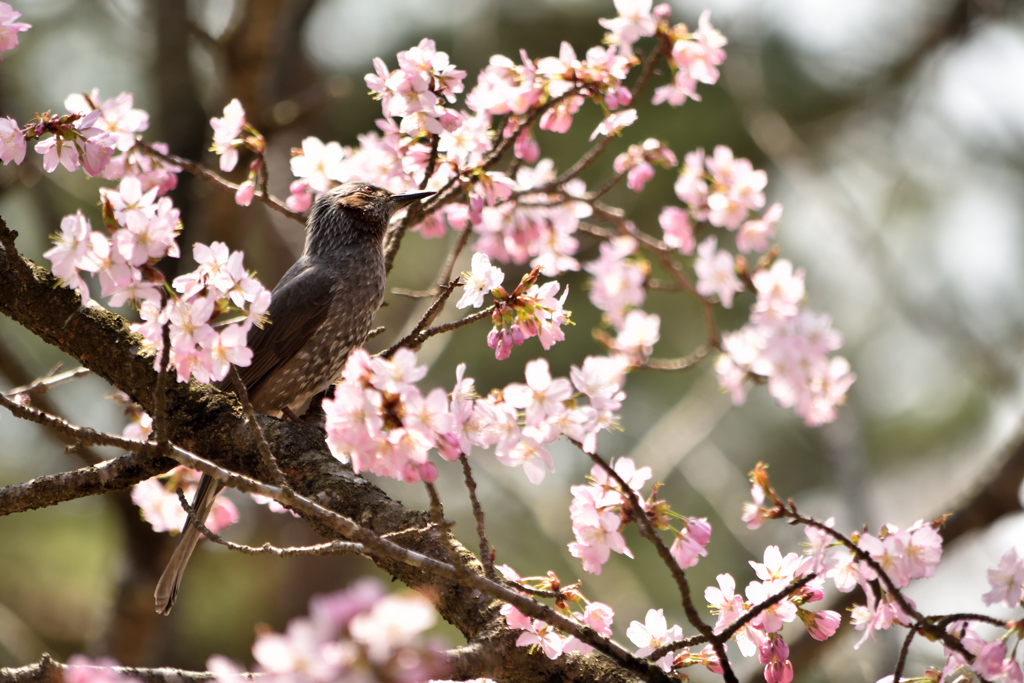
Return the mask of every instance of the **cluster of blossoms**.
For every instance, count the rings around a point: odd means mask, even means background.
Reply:
[[[546,360],[538,359],[526,365],[526,384],[514,383],[483,398],[476,396],[473,379],[464,377],[465,365],[459,365],[455,387],[449,395],[437,387],[424,396],[414,383],[426,376],[426,367],[417,365],[415,352],[402,348],[389,360],[356,349],[350,356],[333,399],[325,399],[327,443],[336,457],[351,460],[354,469],[411,482],[434,479],[437,470],[427,457],[433,448],[447,461],[471,454],[472,447],[494,448],[497,459],[508,467],[522,467],[530,482],[537,484],[555,467],[544,446],[563,435],[578,441],[593,453],[598,433],[614,426],[624,394],[621,390],[624,366],[609,358],[588,357],[581,368],[571,367],[572,380],[552,377]],[[580,405],[577,399],[586,396],[590,404]]]
[[[147,181],[147,186],[161,185],[161,194],[174,188],[177,179],[172,174],[179,169],[164,169],[162,164],[141,160],[137,154],[129,154],[135,145],[137,133],[148,129],[148,113],[133,107],[133,95],[125,93],[106,101],[100,101],[98,91],[94,89],[90,94],[73,94],[64,101],[69,114],[57,116],[48,112],[39,114],[22,127],[11,117],[0,118],[0,161],[20,164],[24,161],[29,141],[35,139],[34,150],[43,156],[43,169],[51,173],[60,165],[72,172],[80,168],[88,175],[116,179],[126,175],[132,165],[139,166],[137,176]],[[114,158],[115,150],[123,153]]]
[[[618,17],[598,20],[609,32],[605,38],[606,43],[618,48],[625,55],[633,55],[633,46],[640,38],[656,36],[671,47],[669,64],[674,75],[672,83],[656,88],[652,101],[655,105],[668,102],[671,106],[681,106],[689,99],[700,101],[700,97],[697,93],[697,83],[715,84],[719,77],[718,67],[725,59],[724,47],[728,40],[710,24],[710,11],[703,12],[698,21],[698,30],[691,33],[684,24],[670,25],[669,20],[671,9],[668,4],[653,5],[652,0],[614,0]]]
[[[536,268],[524,276],[514,291],[510,295],[501,285],[505,275],[499,268],[492,266],[487,255],[479,252],[473,255],[471,272],[463,273],[464,283],[464,293],[456,307],[480,307],[483,303],[484,293],[489,291],[496,300],[492,314],[493,327],[487,337],[488,346],[493,349],[498,360],[508,359],[513,347],[520,345],[527,339],[537,336],[543,348],[547,350],[554,344],[565,339],[561,325],[569,322],[570,311],[563,308],[568,292],[568,287],[559,299],[555,298],[560,287],[559,282],[553,281],[541,285],[535,284],[541,268]]]
[[[8,117],[0,119],[0,160],[21,164],[25,157],[28,141],[51,134],[34,145],[35,151],[43,156],[43,169],[51,173],[60,165],[73,172],[81,167],[87,175],[98,176],[103,172],[114,152],[115,137],[95,125],[100,117],[100,112],[95,110],[85,115],[74,113],[56,116],[47,112],[36,116],[31,122],[20,128],[14,120]]]
[[[102,171],[102,177],[108,180],[120,180],[126,177],[137,178],[144,193],[156,187],[158,195],[165,195],[177,186],[177,175],[181,169],[148,152],[144,147],[137,145],[138,134],[148,129],[150,116],[143,110],[134,108],[134,96],[124,91],[117,96],[106,100],[101,99],[98,89],[94,89],[89,93],[68,95],[64,103],[68,111],[84,116],[96,111],[100,112],[95,125],[114,138],[114,149],[121,153],[112,157]],[[169,148],[163,143],[156,142],[149,146],[161,154],[166,154]]]
[[[632,363],[642,363],[651,353],[659,338],[660,318],[657,314],[649,314],[638,308],[642,305],[646,297],[645,285],[650,271],[650,263],[636,255],[638,244],[636,238],[623,234],[600,244],[600,258],[584,264],[584,269],[594,277],[588,298],[595,307],[605,312],[605,320],[616,330],[617,336],[607,344],[614,352],[623,355]]]
[[[877,535],[857,531],[846,539],[831,531],[832,519],[822,524],[808,523],[805,532],[809,543],[803,559],[791,553],[783,558],[777,548],[768,548],[763,565],[752,563],[759,577],[766,582],[764,589],[746,590],[746,596],[753,605],[784,589],[787,584],[813,573],[815,578],[740,629],[734,637],[746,657],[757,651],[765,663],[765,638],[777,640],[776,627],[799,616],[812,637],[821,640],[831,636],[839,625],[840,615],[825,611],[808,614],[800,605],[820,598],[824,580],[831,580],[838,591],[846,593],[860,586],[867,603],[853,607],[849,618],[854,628],[864,632],[855,650],[876,632],[897,625],[915,629],[914,602],[901,592],[914,580],[932,577],[942,555],[942,538],[938,530],[940,523],[919,521],[904,529],[886,523]],[[949,623],[946,631],[956,637],[973,659],[969,661],[962,654],[947,647],[945,669],[932,669],[922,680],[935,681],[954,680],[973,671],[986,680],[1021,683],[1022,669],[1014,659],[1015,648],[1007,648],[1007,639],[1024,635],[1024,621],[1007,622],[1008,632],[993,641],[985,641],[964,619]],[[988,605],[1003,601],[1009,607],[1024,607],[1024,565],[1013,548],[1005,553],[996,569],[987,571],[991,590],[981,598]],[[770,484],[765,466],[759,464],[752,473],[752,502],[745,504],[743,519],[752,530],[768,519],[786,516],[791,511]],[[720,614],[716,630],[726,627],[750,608],[734,593],[735,581],[728,575],[719,576],[719,589],[709,588],[704,595]],[[765,673],[768,683],[788,683],[792,678],[791,666],[785,664]]]
[[[509,581],[536,590],[556,592],[561,596],[554,607],[558,612],[581,625],[593,628],[600,636],[611,637],[614,612],[612,608],[604,603],[588,601],[580,592],[578,583],[564,587],[555,573],[550,571],[545,577],[522,577],[509,565],[500,565],[495,568]],[[515,644],[520,647],[539,647],[546,656],[553,660],[567,652],[578,651],[582,654],[589,654],[594,648],[573,636],[566,636],[544,621],[526,616],[511,604],[504,604],[500,610],[510,628],[522,631]],[[582,606],[582,612],[572,609]]]
[[[91,297],[82,273],[96,274],[109,305],[117,308],[129,302],[138,308],[143,322],[132,327],[146,338],[147,347],[158,355],[163,348],[163,325],[170,325],[170,365],[176,369],[179,382],[194,377],[201,382],[218,381],[226,377],[231,363],[244,366],[251,361],[251,352],[246,346],[246,337],[251,325],[260,323],[270,301],[270,293],[242,267],[242,252],[231,253],[223,243],[193,245],[197,270],[177,278],[172,285],[178,294],[170,293],[155,264],[164,257],[179,258],[180,252],[176,237],[180,227],[179,212],[166,193],[176,186],[176,168],[153,160],[136,149],[136,134],[148,126],[148,114],[135,108],[128,93],[103,102],[96,93],[69,96],[64,104],[74,113],[57,118],[44,114],[37,117],[35,127],[53,128],[54,136],[36,146],[48,144],[71,171],[81,161],[84,170],[92,176],[105,169],[113,149],[122,150],[108,177],[121,179],[117,188],[100,188],[105,231],[95,230],[81,211],[64,217],[55,245],[43,255],[51,261],[54,274],[80,293],[84,303]],[[215,329],[212,324],[217,316],[233,309],[245,313],[244,321]],[[90,146],[100,139],[105,146],[104,166],[90,170]],[[72,136],[63,121],[71,121]],[[48,160],[44,154],[44,167],[51,171]]]
[[[315,596],[310,600],[309,615],[292,619],[283,633],[267,632],[258,635],[251,650],[260,670],[269,681],[304,681],[325,682],[351,679],[407,681],[414,683],[427,681],[444,670],[440,644],[422,635],[436,624],[437,614],[429,600],[418,594],[389,594],[379,581],[364,578],[346,589],[327,595]],[[214,656],[208,663],[208,668],[222,681],[237,681],[245,669],[223,656]]]
[[[674,152],[664,143],[654,138],[649,138],[642,143],[630,145],[627,151],[620,154],[614,159],[613,168],[617,174],[626,174],[628,187],[635,192],[642,192],[647,182],[653,178],[655,173],[655,165],[667,169],[678,166],[678,160]]]
[[[700,149],[687,154],[674,191],[686,207],[665,206],[658,217],[665,245],[685,255],[695,255],[693,265],[698,295],[715,298],[724,308],[732,308],[736,295],[749,290],[756,295],[748,323],[735,332],[723,334],[722,353],[715,362],[721,387],[730,392],[737,406],[746,400],[746,380],[752,377],[767,380],[769,392],[782,407],[792,408],[809,425],[819,425],[834,420],[836,408],[855,379],[845,358],[829,356],[843,345],[840,334],[832,329],[830,316],[813,312],[802,305],[805,296],[804,273],[772,251],[760,258],[752,275],[748,270],[746,258],[734,256],[728,249],[719,247],[719,235],[710,235],[697,243],[696,230],[706,224],[735,234],[736,249],[742,253],[766,252],[783,209],[777,203],[765,209],[765,171],[754,169],[749,160],[735,157],[730,149],[719,145],[709,157]],[[636,245],[625,241],[620,249],[602,248],[602,259],[586,266],[596,276],[614,276],[590,294],[596,306],[609,312],[609,319],[621,331],[625,311],[642,303],[646,273],[626,260]],[[759,216],[750,213],[764,209]]]
[[[733,637],[744,657],[756,655],[765,667],[764,674],[767,683],[789,683],[793,678],[792,664],[789,660],[789,649],[781,634],[782,626],[799,618],[812,638],[823,641],[829,638],[838,630],[841,619],[839,614],[831,610],[809,611],[804,605],[823,599],[824,576],[816,576],[801,587],[757,614],[753,619],[737,630]],[[714,630],[720,633],[746,614],[788,588],[793,582],[822,571],[812,558],[802,558],[793,552],[783,556],[777,546],[770,546],[765,550],[763,563],[750,562],[759,580],[750,582],[742,595],[736,595],[736,580],[729,574],[717,575],[717,587],[707,587],[704,596],[717,618]]]
[[[308,615],[291,619],[283,634],[267,630],[259,633],[251,649],[259,679],[275,683],[328,683],[341,680],[391,681],[406,683],[447,683],[435,678],[444,672],[443,643],[424,634],[436,624],[437,614],[429,600],[417,593],[391,594],[375,579],[361,579],[342,591],[311,597]],[[136,683],[139,679],[116,671],[117,662],[108,658],[92,661],[80,654],[69,658],[65,679],[71,683]],[[252,677],[248,670],[224,655],[214,655],[207,660],[207,668],[217,683],[239,683]],[[494,683],[489,679],[476,679],[478,683]]]
[[[841,335],[832,328],[830,316],[801,307],[800,303],[804,296],[804,274],[802,269],[795,270],[789,261],[780,259],[769,268],[758,270],[751,279],[758,297],[751,310],[750,322],[737,331],[723,335],[723,353],[715,364],[721,386],[731,392],[735,405],[745,400],[745,380],[750,375],[767,378],[769,392],[782,407],[790,407],[810,425],[814,426],[835,420],[835,406],[845,401],[846,392],[855,379],[846,358],[828,355],[842,346]]]
[[[237,205],[249,207],[255,194],[256,176],[263,167],[266,144],[265,138],[247,122],[244,109],[238,99],[233,99],[223,108],[223,116],[211,118],[210,124],[214,131],[213,141],[210,149],[220,157],[219,165],[222,171],[227,172],[232,171],[238,163],[240,146],[246,148],[256,154],[250,165],[248,178],[237,188],[235,198]],[[308,206],[296,210],[305,210]]]
[[[613,637],[614,610],[607,604],[587,600],[579,590],[579,585],[563,586],[553,571],[542,577],[521,577],[510,566],[502,565],[497,568],[507,580],[531,589],[555,592],[560,596],[554,607],[558,613],[581,625],[592,628],[598,635],[608,638]],[[518,647],[539,648],[546,656],[553,660],[568,652],[590,653],[595,649],[572,635],[566,635],[542,620],[529,618],[511,604],[504,604],[500,610],[510,628],[522,631],[516,641]],[[660,648],[683,640],[682,629],[677,625],[668,627],[662,610],[650,609],[643,624],[633,620],[627,630],[627,636],[638,648],[636,656],[644,658]],[[721,674],[723,670],[710,643],[695,654],[685,647],[657,659],[657,665],[667,672],[703,664],[709,671]]]
[[[621,534],[621,529],[633,519],[629,511],[632,506],[616,480],[601,466],[595,464],[590,473],[591,484],[571,487],[573,499],[569,510],[576,541],[569,544],[569,553],[582,560],[585,571],[599,575],[603,564],[607,562],[612,550],[628,557],[633,557]],[[656,530],[672,530],[674,540],[669,551],[680,567],[686,569],[696,565],[700,557],[707,555],[706,546],[710,540],[711,528],[706,518],[688,518],[672,513],[667,503],[657,499],[656,491],[647,499],[637,497]],[[622,458],[612,463],[612,468],[633,492],[638,494],[652,474],[650,467],[637,468],[630,458]],[[674,529],[670,521],[673,516],[681,522],[680,530]]]

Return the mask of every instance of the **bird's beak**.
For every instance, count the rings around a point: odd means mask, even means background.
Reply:
[[[398,209],[409,205],[416,201],[437,194],[432,191],[423,191],[421,192],[417,192],[395,195],[390,198],[396,205]]]

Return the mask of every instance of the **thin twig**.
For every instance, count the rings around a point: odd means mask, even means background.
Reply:
[[[894,683],[900,683],[901,678],[905,665],[910,646],[914,637],[917,633],[916,628],[909,628],[907,635],[900,650],[892,679]]]
[[[168,437],[166,397],[167,374],[169,367],[170,339],[170,319],[163,325],[161,333],[162,347],[159,363],[159,369],[154,388],[153,403],[154,407],[153,424],[156,441],[161,447],[165,447],[169,440]],[[166,308],[167,300],[166,291],[162,298],[162,305]]]
[[[491,315],[497,306],[493,304],[492,305],[476,313],[459,320],[429,328],[416,334],[411,334],[381,354],[386,357],[390,357],[399,348],[404,346],[413,349],[417,349],[430,337],[451,331],[470,324]]]
[[[213,185],[233,192],[237,192],[239,185],[229,181],[222,176],[193,161],[174,155],[162,153],[151,145],[140,141],[135,144],[140,147],[148,154],[171,164],[181,167],[201,179]],[[303,214],[291,210],[282,202],[272,195],[260,191],[253,194],[257,200],[285,216],[301,223],[305,223]]]
[[[978,621],[999,627],[1007,627],[1006,620],[997,619],[987,615],[970,613],[958,613],[939,617],[933,616],[931,618],[937,626],[944,629],[951,623],[957,621]]]
[[[718,332],[713,309],[709,300],[698,293],[666,251],[659,251],[658,255],[662,264],[670,273],[680,287],[690,293],[699,302],[705,323],[708,346],[716,349],[721,348],[721,340]]]
[[[91,369],[84,367],[80,367],[75,369],[60,373],[48,375],[35,380],[29,384],[24,386],[12,389],[4,393],[9,397],[25,394],[29,395],[43,393],[52,388],[69,382],[80,377],[83,377],[92,373]]]
[[[276,460],[264,435],[261,427],[257,421],[245,386],[235,366],[231,364],[230,372],[233,388],[237,397],[242,405],[247,425],[255,438],[262,458],[270,471],[274,482],[283,488],[287,487],[286,479]]]
[[[273,555],[278,557],[315,556],[330,556],[354,553],[365,554],[365,549],[362,544],[336,541],[307,546],[280,548],[265,542],[262,547],[257,547],[230,542],[208,528],[204,523],[200,522],[193,507],[189,504],[183,490],[178,488],[176,492],[180,503],[191,521],[207,540],[247,555]]]
[[[430,179],[435,171],[438,155],[439,135],[433,134],[431,136],[430,155],[424,177],[419,186],[419,190],[425,190]]]
[[[484,566],[485,574],[488,578],[494,580],[496,576],[491,555],[491,549],[486,534],[483,509],[479,502],[476,493],[477,488],[466,454],[460,454],[459,460],[463,467],[464,477],[469,495],[476,524],[480,546],[481,560]]]
[[[705,344],[690,354],[684,357],[675,359],[661,359],[649,358],[647,361],[633,366],[637,369],[645,369],[655,371],[678,371],[687,369],[696,365],[708,355],[712,349],[711,345]]]
[[[468,242],[469,237],[472,232],[472,225],[468,220],[466,225],[462,230],[456,243],[453,247],[448,256],[444,267],[437,281],[435,289],[442,287],[451,280],[451,275],[458,258]]]
[[[447,551],[453,567],[460,579],[467,574],[466,568],[457,550],[452,544],[449,532],[449,525],[444,518],[443,508],[436,490],[432,483],[424,479],[423,482],[427,490],[430,501],[430,512],[435,525],[439,532],[442,543]]]

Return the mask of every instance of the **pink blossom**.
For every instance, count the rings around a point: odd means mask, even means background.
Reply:
[[[641,360],[649,356],[659,339],[660,317],[655,314],[648,314],[639,309],[633,309],[626,314],[622,327],[615,340],[615,345],[617,349]]]
[[[623,128],[631,125],[637,120],[638,116],[636,109],[629,109],[613,113],[604,119],[592,133],[589,138],[591,141],[600,135],[607,136],[618,133]]]
[[[254,198],[255,192],[255,186],[252,180],[247,180],[238,186],[235,195],[235,202],[240,206],[249,206]]]
[[[0,54],[4,51],[10,50],[17,46],[19,41],[18,36],[19,32],[27,31],[32,25],[16,21],[22,14],[16,11],[7,2],[0,2]]]
[[[516,643],[517,647],[527,647],[539,645],[546,656],[553,660],[561,656],[564,650],[566,638],[558,633],[553,627],[540,620],[533,620],[531,626],[518,637]]]
[[[767,546],[764,552],[764,563],[748,562],[762,581],[780,580],[788,583],[796,579],[801,563],[800,558],[794,553],[789,553],[783,558],[777,545]]]
[[[370,362],[372,373],[370,381],[373,386],[383,392],[395,395],[401,395],[413,388],[413,384],[423,378],[427,372],[427,366],[417,364],[417,358],[414,351],[404,347],[398,349],[390,360],[379,357],[372,358]]]
[[[711,529],[706,518],[687,518],[684,522],[683,528],[676,534],[675,539],[670,549],[670,553],[682,569],[686,569],[696,565],[700,557],[707,557],[706,546],[710,539]]]
[[[697,248],[697,258],[694,264],[694,269],[698,279],[696,286],[697,292],[703,296],[717,295],[723,307],[731,308],[735,294],[743,290],[743,286],[736,275],[734,259],[732,255],[726,251],[717,249],[717,240],[716,236],[709,236]]]
[[[622,323],[627,308],[641,306],[645,299],[646,293],[643,286],[646,280],[646,273],[642,265],[636,261],[627,259],[636,249],[636,239],[629,236],[621,236],[600,244],[600,259],[584,264],[584,269],[593,275],[592,285],[589,296],[592,303],[599,309],[607,312],[612,323],[617,325]]]
[[[650,609],[647,613],[644,625],[636,621],[632,621],[627,631],[627,636],[633,644],[639,647],[636,653],[637,657],[645,657],[659,648],[682,639],[683,632],[680,626],[674,624],[670,629],[661,609],[656,610]],[[670,652],[656,662],[660,668],[667,672],[671,670],[674,655]]]
[[[571,380],[576,389],[588,397],[592,406],[599,410],[618,410],[626,396],[621,390],[625,372],[628,363],[622,359],[597,356],[588,356],[581,367],[572,366],[570,370]]]
[[[769,242],[775,235],[775,224],[780,220],[782,213],[782,205],[774,202],[764,213],[760,218],[744,222],[736,236],[737,247],[740,252],[745,253],[752,251],[762,252],[767,250]]]
[[[471,272],[463,272],[463,295],[456,305],[457,308],[474,307],[479,307],[483,305],[485,293],[490,291],[500,286],[504,278],[504,274],[499,268],[492,266],[488,257],[481,253],[475,253],[472,258],[472,267]]]
[[[153,528],[155,532],[177,531],[184,525],[187,516],[175,492],[160,482],[159,478],[151,478],[138,484],[132,488],[131,499],[140,509],[143,517]],[[204,522],[211,531],[218,533],[238,521],[238,511],[232,502],[224,496],[218,496],[210,513]],[[181,485],[187,497],[192,500],[200,475],[194,471],[179,466],[169,473],[170,480],[176,488]]]
[[[709,19],[710,11],[706,10],[699,17],[698,30],[691,35],[692,40],[679,40],[673,45],[672,58],[681,72],[685,72],[694,80],[709,84],[715,84],[720,76],[717,67],[724,61],[725,53],[722,49],[728,42],[721,33],[712,26]]]
[[[707,204],[709,188],[704,172],[704,166],[705,154],[703,148],[685,154],[683,168],[674,186],[674,190],[678,198],[689,206],[695,221],[707,220],[708,213]]]
[[[545,477],[547,472],[554,472],[554,466],[550,453],[541,446],[544,441],[541,432],[534,427],[528,427],[523,429],[520,439],[510,448],[503,452],[496,452],[497,460],[508,467],[522,467],[530,483],[537,485],[541,483]]]
[[[68,96],[64,103],[69,112],[85,115],[95,109],[100,112],[97,127],[112,136],[115,148],[125,153],[135,144],[136,134],[146,130],[149,124],[149,115],[143,110],[133,108],[134,100],[132,93],[124,92],[113,98],[103,101],[100,97],[98,89],[94,88],[90,93],[74,94]]]
[[[309,209],[312,203],[312,193],[310,189],[308,181],[304,179],[299,179],[292,182],[289,187],[290,193],[286,201],[287,207],[291,210],[300,213],[304,212]]]
[[[614,618],[614,611],[610,606],[599,602],[592,602],[586,605],[581,621],[595,630],[599,635],[610,638],[613,634],[611,626]],[[589,654],[594,648],[578,640],[574,636],[570,636],[567,640],[564,647],[564,652],[578,651],[582,654]]]
[[[57,236],[56,245],[42,254],[51,262],[54,275],[66,281],[72,280],[80,269],[96,272],[99,268],[99,262],[95,255],[94,249],[97,239],[102,239],[100,235],[92,231],[90,222],[80,211],[68,215],[61,219],[61,231]]]
[[[667,102],[670,106],[683,106],[689,98],[695,101],[701,101],[701,96],[696,92],[697,80],[691,76],[688,71],[680,69],[676,72],[671,83],[656,88],[652,98],[652,104],[657,105]]]
[[[987,577],[992,590],[981,597],[987,606],[1003,601],[1009,607],[1016,607],[1024,594],[1024,562],[1018,556],[1015,548],[1010,548],[1002,556],[996,568],[987,570]]]
[[[6,165],[13,160],[16,165],[23,163],[27,148],[26,140],[16,121],[9,117],[0,117],[0,160]]]
[[[717,614],[717,619],[714,629],[719,633],[739,618],[745,612],[743,596],[735,594],[735,580],[729,573],[717,575],[718,587],[709,587],[705,589],[704,595],[712,610],[712,613]]]
[[[241,367],[247,367],[252,361],[253,352],[246,346],[248,327],[236,324],[227,326],[216,332],[201,343],[205,356],[205,363],[213,380],[218,381],[226,378],[231,364]]]
[[[691,225],[689,213],[681,208],[674,206],[664,206],[659,216],[659,223],[663,230],[663,240],[669,247],[677,249],[682,253],[688,255],[692,254],[696,245],[695,239]]]
[[[619,530],[621,524],[618,514],[611,511],[598,512],[598,524],[593,526],[580,523],[573,523],[573,530],[577,541],[567,544],[570,554],[582,560],[584,570],[596,575],[600,575],[603,564],[607,562],[610,556],[610,551],[614,551],[632,558],[633,556]]]
[[[797,607],[789,598],[785,598],[762,611],[760,615],[753,620],[752,624],[769,634],[779,631],[784,623],[793,621],[797,615]],[[747,586],[745,593],[747,600],[754,605],[763,603],[776,594],[786,588],[789,582],[784,580],[771,580],[763,582],[752,582]]]
[[[599,19],[600,25],[612,33],[607,37],[607,42],[621,49],[622,54],[629,56],[633,54],[631,46],[642,37],[653,36],[657,29],[657,19],[651,14],[653,0],[615,0],[615,6],[619,16],[612,19]]]
[[[801,610],[799,615],[806,627],[810,636],[816,640],[821,641],[826,640],[834,635],[841,623],[841,615],[835,611],[829,610],[823,610],[816,612],[810,612],[805,610]]]
[[[364,646],[371,661],[380,664],[387,662],[395,652],[406,646],[421,634],[433,627],[437,620],[437,613],[430,601],[420,594],[411,592],[403,594],[387,594],[377,600],[369,610],[354,615],[348,623],[348,629],[353,641]]]
[[[310,136],[303,139],[300,150],[294,150],[290,162],[292,174],[297,178],[305,181],[307,187],[317,192],[326,192],[332,185],[332,181],[341,182],[348,179],[344,162],[351,154],[351,150],[343,147],[337,142],[324,143],[316,137]],[[292,195],[300,193],[292,189]]]
[[[547,417],[558,415],[565,410],[564,402],[572,397],[572,386],[567,378],[552,379],[547,359],[541,358],[528,362],[525,369],[526,384],[514,383],[507,386],[502,393],[509,405],[526,411],[527,424],[538,424]]]
[[[803,269],[794,269],[792,263],[785,259],[777,259],[769,270],[759,270],[753,274],[752,279],[757,291],[757,301],[751,310],[755,315],[776,318],[793,317],[799,312],[799,304],[805,294],[804,273]]]
[[[252,647],[253,656],[263,670],[271,674],[285,674],[301,672],[315,680],[331,680],[340,673],[342,661],[337,658],[338,651],[330,645],[327,635],[308,618],[293,618],[288,624],[284,634],[268,631],[259,634]]]
[[[52,173],[58,165],[62,165],[69,171],[75,171],[79,164],[79,154],[75,145],[55,135],[37,143],[34,148],[36,152],[43,155],[43,167],[46,172]]]
[[[539,129],[559,133],[566,133],[571,127],[573,117],[582,105],[584,100],[578,96],[570,96],[560,100],[542,114],[539,124]],[[591,140],[597,135],[595,133]]]
[[[210,149],[220,156],[220,169],[225,172],[233,170],[238,160],[238,152],[236,143],[246,123],[245,118],[245,112],[239,100],[235,97],[224,107],[222,118],[213,118],[209,121],[214,131],[213,145]]]

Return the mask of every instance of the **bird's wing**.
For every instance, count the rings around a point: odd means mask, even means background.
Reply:
[[[250,393],[280,365],[294,356],[322,325],[328,314],[332,298],[332,291],[337,284],[328,269],[296,264],[284,277],[273,291],[271,303],[268,310],[269,323],[260,328],[253,326],[246,341],[253,352],[252,363],[247,367],[239,369],[240,377]]]

